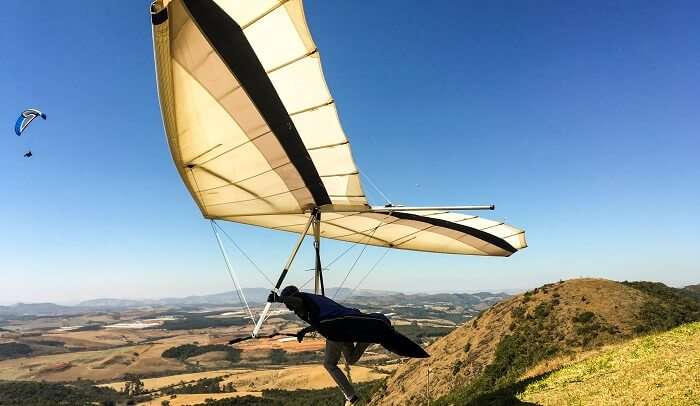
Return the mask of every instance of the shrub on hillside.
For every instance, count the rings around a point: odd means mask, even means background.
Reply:
[[[588,311],[577,314],[572,320],[576,323],[587,323],[591,321],[594,317],[596,315],[592,312]]]
[[[236,362],[240,361],[240,350],[235,348],[224,345],[208,345],[200,346],[192,344],[186,344],[175,347],[169,348],[162,353],[162,357],[167,358],[172,358],[184,361],[189,358],[211,352],[219,351],[227,353],[226,359],[231,362]]]
[[[55,347],[64,347],[65,343],[61,341],[51,340],[39,340],[34,342],[35,344],[40,345]]]
[[[638,325],[634,329],[636,333],[643,333],[668,330],[679,325],[695,321],[700,321],[700,302],[694,293],[687,290],[672,288],[661,283],[647,282],[629,282],[625,281],[624,284],[639,290],[651,296],[656,300],[649,301],[643,304],[638,315],[639,321]]]
[[[95,387],[88,381],[84,382],[78,381],[70,385],[56,383],[12,381],[10,382],[0,382],[0,405],[7,406],[24,406],[28,405],[39,406],[72,405],[88,405],[92,404],[107,405],[115,405],[124,397],[111,388]]]
[[[162,393],[168,395],[179,394],[202,393],[211,393],[232,392],[236,392],[232,385],[222,388],[220,383],[224,379],[221,377],[216,377],[214,378],[204,378],[192,383],[179,385],[162,389]]]
[[[8,343],[0,343],[0,359],[27,355],[33,351],[30,346],[26,344],[15,342],[10,342]]]
[[[270,362],[274,364],[282,364],[287,362],[286,351],[282,349],[272,349],[271,353],[270,354]]]

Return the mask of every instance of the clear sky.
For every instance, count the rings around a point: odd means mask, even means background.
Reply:
[[[509,258],[486,258],[392,251],[363,287],[407,291],[456,291],[525,288],[576,276],[662,281],[674,285],[700,283],[697,242],[700,202],[700,115],[697,110],[700,91],[700,4],[694,1],[536,2],[360,2],[307,0],[306,14],[357,163],[394,202],[413,205],[496,204],[496,212],[480,213],[526,229],[530,247]],[[208,222],[204,221],[172,165],[162,126],[155,84],[148,2],[140,0],[102,2],[86,1],[44,2],[34,8],[15,0],[5,2],[0,19],[0,129],[1,191],[0,206],[0,304],[21,301],[71,302],[96,297],[141,298],[213,293],[231,289]],[[295,236],[231,223],[223,226],[271,277],[277,276]],[[33,123],[23,138],[15,137],[12,126],[20,111],[28,107],[42,108],[49,120]],[[229,246],[243,286],[268,286]],[[349,277],[352,288],[383,250],[370,248]],[[356,248],[327,272],[327,285],[335,286],[350,267]],[[289,280],[298,283],[310,276],[309,243]],[[325,261],[329,261],[348,245],[324,241]],[[382,198],[365,186],[375,204]],[[33,159],[21,157],[31,147]]]

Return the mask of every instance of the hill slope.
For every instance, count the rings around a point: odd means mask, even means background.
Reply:
[[[621,283],[598,279],[578,279],[547,285],[495,305],[479,317],[440,339],[428,348],[431,358],[424,360],[411,360],[399,368],[387,382],[385,390],[376,394],[371,403],[376,405],[426,404],[428,399],[442,399],[434,404],[467,404],[483,394],[508,386],[517,381],[526,370],[546,360],[561,356],[571,356],[609,344],[625,341],[637,335],[650,331],[667,329],[688,321],[700,320],[700,303],[682,290],[669,288],[662,284],[640,283]]]
[[[524,391],[517,397],[524,401],[545,405],[578,404],[607,404],[614,398],[615,404],[659,404],[674,405],[697,404],[700,399],[700,323],[690,323],[666,332],[636,339],[606,350],[595,356],[563,368],[525,387]]]

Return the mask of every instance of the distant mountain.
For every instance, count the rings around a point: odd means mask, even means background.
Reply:
[[[153,301],[147,300],[119,299],[113,298],[99,298],[81,302],[73,307],[82,308],[129,308],[147,306],[153,304]]]
[[[206,295],[196,295],[179,298],[175,297],[169,297],[157,299],[134,299],[100,298],[83,301],[74,306],[67,306],[50,303],[20,303],[9,306],[0,306],[0,316],[20,316],[27,315],[42,316],[71,315],[97,311],[113,311],[134,308],[157,307],[221,306],[239,306],[240,302],[235,290],[221,293]],[[270,292],[270,288],[244,288],[243,292],[249,305],[259,305],[265,303]],[[394,292],[364,289],[356,291],[355,294],[370,298],[398,294]],[[341,288],[336,297],[342,298],[350,294],[352,289]],[[326,292],[335,295],[337,288],[331,287],[326,289]]]
[[[207,295],[188,296],[180,298],[142,299],[144,300],[124,299],[102,298],[84,301],[78,304],[79,307],[100,308],[128,308],[143,307],[166,306],[189,306],[212,305],[240,305],[238,294],[234,291],[227,292]],[[248,303],[252,305],[265,303],[270,292],[270,288],[244,288],[243,292]],[[391,294],[396,294],[396,292],[369,290],[358,290],[355,295],[360,294],[369,297],[376,297]],[[336,297],[343,297],[350,294],[351,290],[347,288],[341,288]],[[335,295],[337,288],[332,287],[326,288],[326,292]]]
[[[0,316],[15,315],[69,315],[100,311],[115,311],[133,308],[189,307],[208,306],[240,306],[239,298],[235,291],[229,291],[220,293],[207,295],[196,295],[178,298],[174,297],[169,297],[157,299],[136,299],[100,298],[83,301],[74,306],[67,306],[50,303],[34,303],[30,304],[20,303],[10,306],[0,306]],[[483,308],[509,297],[507,294],[482,292],[471,294],[467,293],[413,294],[405,294],[392,291],[364,289],[354,291],[348,288],[329,287],[325,289],[327,295],[339,301],[359,305],[365,305],[369,304],[378,306],[397,305],[418,305],[444,303],[456,306]],[[244,288],[243,292],[249,305],[260,305],[265,303],[270,292],[269,288]]]
[[[79,307],[100,308],[112,308],[116,309],[123,308],[150,307],[173,306],[223,305],[239,305],[239,300],[237,294],[233,291],[207,295],[188,296],[181,298],[141,299],[143,300],[131,299],[101,298],[84,301],[78,304]],[[244,288],[243,292],[249,304],[259,304],[265,302],[271,290],[264,288]]]
[[[0,315],[57,315],[74,314],[84,312],[84,309],[80,309],[70,306],[64,306],[51,303],[18,303],[10,306],[0,306]]]

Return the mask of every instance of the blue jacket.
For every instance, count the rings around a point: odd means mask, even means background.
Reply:
[[[306,315],[298,315],[308,323],[317,328],[321,322],[331,319],[342,317],[362,314],[358,309],[346,307],[324,296],[301,292],[296,295],[303,300],[308,312]]]
[[[327,297],[303,292],[299,292],[294,295],[301,298],[307,311],[303,313],[296,313],[300,318],[308,323],[325,338],[335,341],[354,342],[366,342],[381,343],[386,334],[392,330],[390,321],[383,314],[366,314],[357,309],[343,306]]]
[[[295,313],[328,340],[346,342],[378,343],[390,351],[402,356],[424,358],[429,356],[420,346],[401,334],[394,330],[388,318],[380,313],[366,314],[354,308],[345,307],[326,297],[302,292],[293,295],[303,301],[306,313]]]

